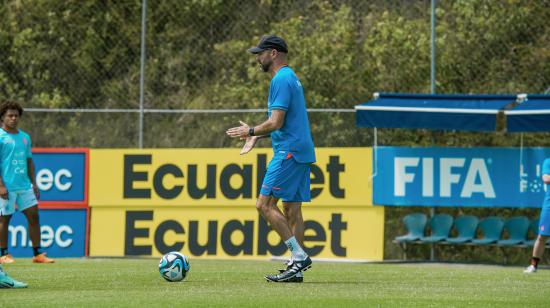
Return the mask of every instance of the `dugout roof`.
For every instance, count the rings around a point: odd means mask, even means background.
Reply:
[[[517,132],[550,131],[550,95],[469,95],[415,94],[375,93],[373,100],[355,106],[356,116],[356,123],[358,127],[376,128],[395,128],[474,131],[495,131],[499,113],[507,116],[508,131]]]
[[[527,99],[510,110],[505,110],[507,121],[507,130],[510,132],[533,132],[550,131],[550,95],[528,95]]]

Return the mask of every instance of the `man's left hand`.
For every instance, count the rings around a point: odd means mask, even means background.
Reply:
[[[257,136],[248,136],[250,137],[243,138],[241,138],[245,140],[245,144],[244,144],[242,149],[241,150],[240,155],[243,155],[249,153],[254,147],[259,139],[259,137]]]

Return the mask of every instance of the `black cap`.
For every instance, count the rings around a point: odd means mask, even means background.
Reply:
[[[248,50],[250,53],[257,54],[265,50],[274,49],[280,52],[282,52],[287,53],[288,51],[287,44],[286,43],[282,38],[275,35],[264,35],[260,40],[257,46],[249,49]]]

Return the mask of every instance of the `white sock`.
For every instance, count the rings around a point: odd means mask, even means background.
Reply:
[[[293,235],[292,237],[285,241],[285,243],[290,251],[293,260],[301,261],[306,259],[307,258],[307,254],[305,252],[298,243],[295,237]]]

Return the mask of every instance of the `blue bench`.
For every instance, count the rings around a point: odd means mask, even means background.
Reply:
[[[403,259],[406,260],[407,256],[407,244],[455,245],[467,245],[496,246],[502,249],[505,259],[505,264],[507,261],[507,251],[503,248],[512,247],[522,247],[520,248],[532,247],[538,233],[538,219],[530,221],[527,217],[523,216],[512,217],[506,220],[500,217],[495,216],[491,216],[480,219],[475,216],[469,215],[465,215],[454,218],[447,214],[439,214],[435,215],[429,219],[424,213],[414,213],[405,216],[403,219],[407,234],[395,237],[393,242],[399,244],[403,253]],[[456,230],[456,236],[451,237],[451,230]],[[428,235],[426,230],[430,230]],[[476,236],[479,232],[480,236]]]

